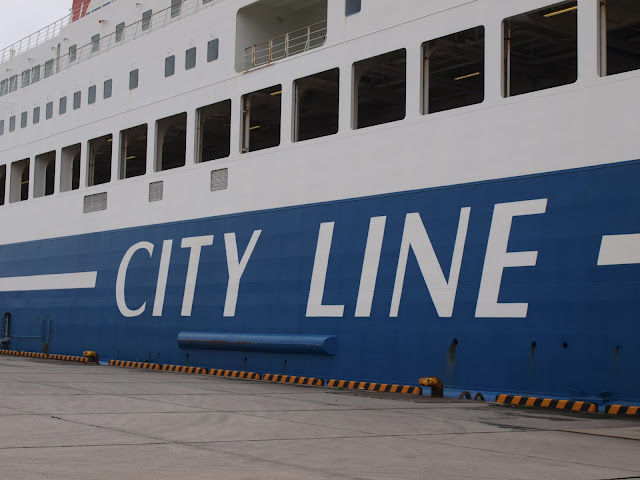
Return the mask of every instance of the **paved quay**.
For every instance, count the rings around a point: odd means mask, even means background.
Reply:
[[[351,391],[102,366],[5,356],[0,357],[0,479],[235,479],[319,480],[328,479],[578,479],[583,480],[640,479],[640,420],[556,411],[522,409],[477,402]]]

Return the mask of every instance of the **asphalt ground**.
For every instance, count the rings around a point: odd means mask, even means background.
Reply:
[[[4,356],[0,358],[0,479],[275,479],[279,480],[370,479],[533,479],[640,479],[640,420],[556,411],[525,409],[478,402],[341,390],[112,367]]]

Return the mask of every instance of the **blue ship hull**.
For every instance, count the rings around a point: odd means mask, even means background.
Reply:
[[[640,401],[640,266],[634,261],[600,262],[605,236],[640,234],[640,161],[621,164],[242,214],[10,245],[0,247],[0,275],[10,283],[10,278],[97,271],[95,288],[1,291],[0,310],[10,313],[9,349],[69,354],[95,349],[103,359],[135,360],[319,377],[413,384],[422,376],[439,376],[447,387],[477,391],[500,391],[565,397],[606,398],[629,402]],[[237,297],[229,279],[234,245],[236,250]],[[429,249],[434,252],[443,277],[438,280]],[[453,285],[455,265],[456,252],[460,259],[458,284]],[[490,243],[501,238],[507,242],[506,253]],[[190,301],[188,274],[195,278]],[[506,239],[499,220],[508,224]]]

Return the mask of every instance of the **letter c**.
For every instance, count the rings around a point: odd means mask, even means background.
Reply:
[[[129,264],[134,254],[139,250],[146,250],[151,258],[154,248],[153,244],[149,242],[139,242],[131,247],[126,253],[123,258],[118,271],[116,286],[116,299],[118,307],[122,315],[129,318],[141,315],[145,310],[146,306],[146,302],[143,303],[141,307],[136,310],[129,309],[126,303],[125,296],[125,280]]]

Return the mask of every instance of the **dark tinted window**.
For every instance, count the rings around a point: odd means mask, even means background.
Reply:
[[[72,62],[76,60],[77,56],[77,45],[73,45],[69,47],[69,62]]]
[[[112,79],[109,79],[104,82],[104,85],[103,98],[106,99],[110,98],[112,95]]]
[[[67,96],[60,98],[59,103],[59,114],[61,115],[66,113],[67,105]]]
[[[74,93],[73,102],[73,109],[76,110],[80,108],[81,106],[81,92],[79,91]]]
[[[28,120],[28,112],[24,111],[26,112],[22,112],[21,117],[21,128],[26,128]]]
[[[139,82],[139,71],[140,70],[136,69],[130,72],[129,86],[129,89],[132,90],[138,88]]]
[[[46,105],[46,109],[45,116],[47,120],[52,118],[53,114],[53,109],[54,105],[53,102],[48,102]]]
[[[173,55],[165,58],[165,77],[169,77],[175,74],[175,55]]]
[[[96,100],[96,95],[97,89],[95,85],[91,86],[90,86],[88,90],[88,104],[94,104]]]
[[[40,119],[40,107],[35,107],[33,111],[33,124],[35,124],[39,123]]]
[[[346,0],[345,8],[345,12],[346,16],[348,16],[359,13],[361,10],[361,0]]]
[[[194,47],[192,48],[191,48],[186,51],[185,60],[185,69],[188,70],[194,68],[196,65],[196,48]]]
[[[219,51],[219,39],[216,38],[208,42],[207,55],[207,61],[210,62],[214,61],[218,59]]]
[[[152,16],[152,10],[147,10],[149,11],[145,11],[142,15],[142,30],[146,30],[150,28],[151,24]]]
[[[125,27],[125,23],[123,22],[116,26],[115,39],[116,42],[120,42],[123,39]]]

